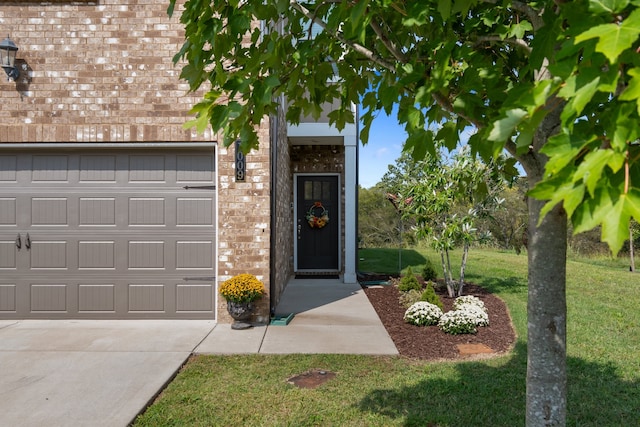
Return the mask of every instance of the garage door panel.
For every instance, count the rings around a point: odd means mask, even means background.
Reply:
[[[214,308],[213,303],[214,305],[213,287],[208,284],[176,284],[176,311],[181,312],[211,312]]]
[[[16,226],[17,224],[16,220],[17,216],[16,211],[17,206],[15,197],[9,197],[5,198],[0,198],[0,226]]]
[[[129,182],[165,182],[166,165],[165,164],[165,156],[155,155],[131,155],[129,165]]]
[[[78,311],[81,313],[115,313],[116,309],[116,286],[112,283],[105,283],[101,284],[78,284]]]
[[[78,269],[103,269],[114,270],[116,266],[115,263],[115,255],[116,241],[80,241],[78,244]]]
[[[13,183],[17,182],[17,177],[18,157],[15,155],[4,155],[0,157],[0,181],[4,184],[9,183]]]
[[[15,240],[0,240],[0,270],[16,270],[17,266],[16,261],[16,253],[17,249]]]
[[[68,199],[65,197],[34,197],[31,201],[31,225],[54,225],[58,226],[63,225],[68,225]]]
[[[15,313],[16,309],[16,284],[0,284],[0,313],[4,312]]]
[[[31,284],[30,291],[31,289],[31,306],[30,308],[31,312],[67,312],[67,284],[63,283],[50,283],[46,284]]]
[[[214,199],[211,197],[185,198],[187,197],[179,197],[176,201],[176,225],[181,226],[212,226],[214,223],[214,216],[210,213],[214,212]]]
[[[164,252],[165,242],[161,241],[130,241],[128,247],[128,269],[165,269],[165,259]]]
[[[79,226],[116,226],[116,199],[112,197],[105,197],[101,198],[91,197],[79,197]]]
[[[165,288],[164,284],[159,283],[155,284],[129,284],[129,312],[165,312]]]
[[[82,155],[80,158],[80,166],[79,181],[82,183],[90,183],[101,182],[114,183],[116,180],[116,155]]]
[[[214,243],[211,241],[178,241],[176,244],[176,269],[204,269],[209,270],[213,268]]]
[[[214,156],[211,151],[176,151],[147,153],[137,150],[119,152],[87,150],[87,152],[41,153],[32,152],[0,154],[0,302],[0,318],[188,318],[215,319],[215,225],[215,209],[216,205]],[[202,185],[202,189],[191,191],[184,186]],[[16,238],[21,235],[21,249],[16,248]],[[30,238],[30,248],[26,247],[27,232]]]
[[[33,182],[47,182],[51,181],[60,182],[67,182],[69,178],[69,155],[34,155],[32,158],[32,164],[31,169]]]
[[[213,162],[212,156],[182,155],[178,155],[176,160],[177,162],[177,166],[176,181],[179,183],[187,183],[185,182],[197,183],[214,182],[214,172],[210,166]]]
[[[136,198],[129,198],[129,225],[165,225],[165,198]]]
[[[68,269],[67,260],[67,248],[68,246],[66,241],[48,241],[44,240],[42,241],[31,242],[30,255],[31,265],[31,269]]]

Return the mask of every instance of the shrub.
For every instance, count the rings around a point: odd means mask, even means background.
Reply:
[[[419,301],[410,306],[405,313],[404,318],[405,322],[419,326],[428,326],[437,324],[443,314],[441,309],[435,305],[424,301]]]
[[[477,333],[477,328],[475,320],[470,313],[464,310],[454,310],[443,314],[439,319],[438,326],[442,331],[453,335],[462,334],[473,334]]]
[[[476,297],[469,295],[461,296],[455,299],[454,304],[454,309],[458,309],[462,308],[462,306],[466,305],[470,305],[478,307],[486,313],[486,309],[483,301]]]
[[[438,325],[442,331],[452,334],[476,334],[478,326],[488,326],[489,322],[488,315],[485,309],[476,305],[470,304],[461,304],[458,309],[447,312],[439,320]]]
[[[416,290],[421,290],[422,287],[412,270],[409,266],[405,275],[401,279],[398,289],[403,292],[406,292],[413,289]]]
[[[413,289],[405,292],[400,292],[399,298],[399,302],[405,309],[408,308],[415,303],[421,301],[422,295],[422,291]]]
[[[439,296],[435,292],[432,281],[428,281],[424,291],[421,295],[420,300],[428,302],[437,306],[442,310],[443,308],[443,304]]]
[[[427,259],[422,271],[422,276],[425,281],[434,281],[437,279],[437,275],[436,271],[431,262]]]

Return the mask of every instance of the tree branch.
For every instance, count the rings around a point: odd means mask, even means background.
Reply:
[[[531,53],[531,48],[523,39],[509,38],[502,38],[499,36],[496,35],[492,36],[482,36],[477,38],[477,44],[484,42],[502,42],[514,45],[521,48],[525,50],[529,53]]]
[[[303,14],[308,19],[322,28],[326,32],[356,52],[378,65],[392,72],[395,72],[395,63],[390,62],[379,56],[369,49],[355,42],[348,40],[338,31],[330,31],[324,21],[312,14],[308,9],[303,6],[296,0],[290,0],[291,7]]]
[[[383,44],[396,59],[403,64],[407,62],[407,58],[396,46],[387,36],[387,35],[378,23],[372,20],[370,25]]]
[[[456,112],[448,98],[436,92],[432,92],[432,97],[434,100],[441,108],[466,120],[477,128],[480,129],[485,127],[485,125],[471,117],[462,112],[457,111]]]
[[[540,29],[544,25],[544,21],[541,16],[542,10],[539,11],[531,7],[525,2],[517,1],[512,1],[512,8],[517,11],[524,13],[532,24],[534,31]]]

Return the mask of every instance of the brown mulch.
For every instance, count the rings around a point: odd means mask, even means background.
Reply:
[[[417,326],[406,323],[403,319],[405,309],[399,302],[399,292],[396,286],[391,285],[363,287],[367,296],[401,355],[411,358],[425,360],[451,360],[486,357],[507,352],[512,348],[516,340],[516,335],[506,305],[501,299],[482,288],[473,284],[465,284],[464,295],[474,295],[483,301],[488,311],[489,319],[489,327],[479,327],[477,334],[450,335],[443,332],[436,326]],[[436,290],[444,305],[444,312],[451,310],[453,305],[453,299],[447,296],[444,290]]]

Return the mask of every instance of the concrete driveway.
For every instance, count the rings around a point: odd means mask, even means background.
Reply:
[[[214,321],[152,321],[26,320],[16,321],[0,320],[0,426],[127,426],[145,405],[153,399],[215,326]]]
[[[261,326],[242,331],[233,331],[228,324],[216,324],[212,321],[184,320],[132,320],[126,321],[92,320],[0,320],[0,426],[83,426],[127,426],[172,378],[191,354],[242,354],[251,353],[280,354],[315,353],[397,355],[397,350],[359,284],[344,284],[337,280],[306,279],[290,281],[277,308],[277,313],[296,314],[287,326]]]

